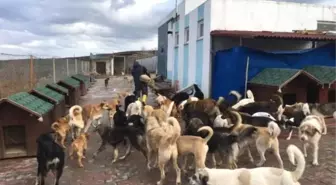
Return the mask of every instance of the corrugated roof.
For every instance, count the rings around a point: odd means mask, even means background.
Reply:
[[[51,83],[46,85],[48,87],[49,86],[62,92],[68,95],[69,93],[68,89],[67,89],[64,87],[54,83]]]
[[[295,69],[279,68],[265,68],[249,81],[250,84],[257,84],[261,85],[272,86],[281,88],[297,77],[298,75],[303,74],[314,80],[319,83],[321,83],[320,81],[308,73],[302,70]]]
[[[331,41],[335,41],[336,39],[336,35],[330,35],[322,33],[311,34],[307,34],[290,32],[279,32],[259,31],[248,31],[228,30],[213,30],[215,31],[211,31],[211,35],[214,36],[227,36],[232,37],[253,38],[267,38],[286,39],[307,40],[322,40],[326,41],[330,40]]]
[[[316,65],[312,66],[308,66],[303,69],[303,70],[307,72],[313,76],[321,82],[321,83],[326,84],[330,84],[336,81],[336,67],[326,66],[319,66]]]
[[[54,105],[41,99],[26,92],[20,92],[7,97],[8,102],[9,102],[15,105],[19,106],[29,112],[36,115],[37,116],[41,116],[53,109]]]
[[[70,77],[66,78],[62,80],[59,81],[62,82],[70,86],[75,88],[80,86],[80,82]]]
[[[51,99],[58,103],[64,99],[64,96],[61,94],[53,90],[46,87],[37,87],[32,90],[47,97],[50,99]]]

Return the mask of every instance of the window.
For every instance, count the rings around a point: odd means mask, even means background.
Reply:
[[[185,43],[188,43],[189,41],[189,27],[186,27],[185,29],[185,33],[184,37]]]
[[[175,32],[175,46],[178,46],[179,42],[179,32]]]
[[[200,20],[198,23],[197,35],[198,37],[196,38],[202,38],[204,34],[204,24],[203,20]]]

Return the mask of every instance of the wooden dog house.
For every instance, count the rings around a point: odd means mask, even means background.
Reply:
[[[82,96],[86,95],[89,87],[89,83],[90,84],[88,79],[83,75],[79,74],[75,74],[77,75],[73,75],[72,78],[78,81],[79,83],[80,81],[80,85],[81,95]]]
[[[80,89],[80,82],[70,77],[67,78],[62,80],[60,80],[57,84],[64,87],[68,89],[69,93],[69,106],[78,105],[79,103],[79,99],[81,94]]]
[[[0,159],[10,158],[17,157],[34,156],[36,155],[37,147],[36,139],[40,134],[51,131],[50,124],[52,123],[51,116],[54,105],[41,99],[26,92],[21,92],[0,100]]]
[[[65,96],[58,92],[53,90],[46,87],[39,87],[34,89],[29,93],[43,100],[53,104],[54,105],[53,112],[52,121],[55,121],[60,118],[64,116],[66,112],[65,101]]]
[[[270,99],[271,95],[275,93],[280,89],[283,95],[283,99],[285,104],[293,104],[299,102],[318,103],[319,101],[318,94],[322,84],[321,81],[306,71],[304,70],[293,69],[273,68],[266,68],[259,73],[249,81],[249,89],[253,92],[256,101],[267,101]]]
[[[55,83],[50,83],[52,84],[47,84],[46,87],[57,92],[61,94],[65,97],[65,104],[69,106],[70,106],[70,102],[69,91],[68,89]]]

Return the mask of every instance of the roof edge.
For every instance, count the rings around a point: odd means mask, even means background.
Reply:
[[[4,98],[0,100],[0,104],[4,102],[6,102],[18,107],[26,111],[27,112],[28,112],[38,117],[40,117],[44,116],[34,111],[30,110],[19,104],[13,101],[6,98]]]

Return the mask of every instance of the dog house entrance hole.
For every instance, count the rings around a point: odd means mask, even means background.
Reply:
[[[7,127],[3,127],[4,137],[4,146],[5,146],[4,150],[5,152],[4,153],[6,157],[16,157],[25,156],[27,155],[25,131],[25,127],[23,126],[5,126]]]
[[[336,101],[336,90],[334,89],[330,90],[328,92],[328,102],[336,102],[335,99]]]
[[[286,93],[283,95],[283,99],[285,106],[286,104],[291,105],[296,103],[296,94],[294,93]]]

